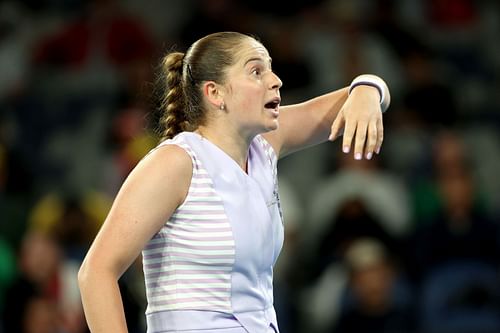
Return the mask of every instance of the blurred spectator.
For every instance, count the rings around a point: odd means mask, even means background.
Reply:
[[[412,181],[413,187],[413,215],[414,221],[417,227],[434,220],[438,214],[444,211],[443,206],[445,197],[441,191],[440,195],[440,184],[441,180],[451,179],[454,176],[465,176],[471,183],[471,188],[474,192],[471,199],[475,209],[485,209],[483,202],[484,200],[482,190],[475,185],[476,181],[471,171],[472,163],[471,155],[469,149],[460,135],[460,132],[451,130],[443,130],[436,133],[432,138],[433,139],[430,151],[428,151],[425,159],[421,162],[420,171]]]
[[[13,251],[11,248],[10,244],[7,243],[3,237],[0,237],[0,313],[2,312],[5,306],[4,302],[5,298],[5,291],[7,287],[11,284],[15,274],[15,260]],[[2,321],[0,316],[0,331],[1,333]]]
[[[305,291],[302,309],[305,316],[315,323],[313,328],[319,332],[328,332],[341,314],[343,294],[350,276],[343,263],[343,256],[352,243],[361,238],[375,239],[396,254],[399,248],[398,239],[389,233],[385,227],[369,211],[363,198],[354,196],[333,204],[337,212],[324,228],[321,235],[312,238],[311,244],[305,243],[306,247],[314,247],[314,252],[310,249],[305,251],[307,260],[304,260],[303,266],[307,267],[308,274],[307,281],[311,283],[311,287]]]
[[[61,24],[57,25],[40,36],[33,47],[32,57],[35,69],[33,72],[34,82],[29,95],[18,107],[20,111],[16,117],[22,125],[19,130],[28,134],[23,139],[24,151],[29,151],[39,162],[40,173],[44,175],[43,190],[52,190],[76,192],[86,191],[95,186],[100,186],[100,178],[108,125],[123,94],[136,98],[150,78],[152,56],[156,49],[156,44],[147,27],[137,16],[124,10],[119,2],[111,0],[86,2],[85,10],[79,11],[72,16],[64,17]]]
[[[435,127],[436,125],[445,126],[453,125],[457,119],[457,110],[452,90],[448,82],[442,82],[439,78],[439,73],[438,69],[433,61],[433,56],[422,49],[415,49],[407,53],[403,59],[408,81],[408,89],[403,96],[403,102],[404,112],[410,113],[409,117],[415,122],[417,126],[428,127]]]
[[[410,1],[382,0],[376,0],[373,11],[373,15],[369,16],[370,28],[371,29],[377,32],[387,41],[390,46],[396,53],[400,59],[405,57],[410,52],[424,47],[418,29],[411,29],[407,21],[399,11],[399,6]],[[418,15],[418,11],[412,8],[413,15]]]
[[[67,259],[72,259],[81,262],[86,252],[91,241],[97,232],[98,226],[84,210],[81,203],[73,199],[70,199],[65,202],[63,214],[53,227],[51,232],[64,251]]]
[[[22,240],[17,259],[18,267],[18,273],[15,280],[9,286],[6,293],[5,301],[8,306],[3,309],[2,316],[6,332],[32,332],[37,327],[32,323],[39,320],[41,333],[43,328],[50,332],[82,333],[87,331],[86,325],[77,285],[76,277],[79,265],[64,258],[62,250],[57,242],[51,237],[46,234],[36,231],[29,231]]]
[[[478,189],[470,168],[465,148],[460,140],[453,133],[445,132],[437,137],[433,153],[433,182],[430,188],[436,197],[434,213],[419,217],[417,228],[408,245],[410,255],[407,268],[415,280],[421,294],[419,318],[422,330],[426,332],[497,332],[500,328],[500,291],[498,284],[500,249],[500,229],[498,223],[494,222],[480,203]]]
[[[119,186],[124,180],[135,165],[156,145],[158,138],[146,130],[148,127],[148,119],[146,115],[147,109],[140,105],[127,105],[116,112],[112,120],[110,131],[108,137],[108,152],[102,162],[102,174],[100,178],[100,185],[105,191],[108,196],[113,197],[119,189]]]
[[[457,103],[452,83],[442,79],[443,75],[436,60],[426,46],[416,44],[410,49],[406,50],[401,60],[407,78],[405,86],[395,104],[395,113],[388,120],[388,125],[392,130],[388,131],[384,145],[384,158],[388,167],[408,180],[410,186],[423,170],[419,169],[428,154],[428,146],[432,144],[433,132],[442,128],[449,128],[457,125],[458,121]]]
[[[307,304],[302,310],[309,323],[314,322],[313,328],[319,332],[330,329],[340,312],[340,302],[347,278],[347,274],[342,264],[342,258],[348,246],[355,240],[361,237],[368,237],[376,239],[392,253],[399,253],[401,243],[410,230],[409,220],[410,214],[408,194],[404,184],[396,177],[381,170],[377,156],[371,160],[356,161],[352,157],[340,152],[337,159],[338,169],[321,183],[311,197],[310,215],[307,221],[307,229],[304,234],[304,242],[302,254],[306,258],[304,266],[309,268],[308,282],[312,285],[303,292],[303,304]]]
[[[19,275],[15,281],[11,284],[6,293],[5,303],[9,305],[3,308],[3,316],[4,328],[6,332],[25,332],[25,324],[27,320],[28,308],[31,301],[41,298],[52,302],[56,302],[60,296],[60,282],[58,274],[60,266],[60,252],[58,246],[49,238],[40,234],[29,234],[24,238],[19,252],[18,263]]]
[[[352,242],[346,249],[344,259],[348,272],[348,281],[343,308],[336,325],[332,332],[339,333],[361,333],[365,332],[380,333],[396,333],[403,332],[408,333],[415,332],[415,321],[413,317],[414,313],[408,291],[398,283],[399,274],[397,269],[383,245],[375,239],[361,238]]]
[[[30,298],[26,305],[25,315],[22,330],[23,333],[61,333],[66,332],[61,328],[57,305],[54,301],[47,298],[34,296],[36,297]]]
[[[454,261],[463,260],[485,263],[494,267],[498,267],[500,255],[500,244],[499,240],[500,232],[498,224],[492,221],[476,203],[476,192],[471,175],[465,169],[454,172],[451,168],[448,174],[441,175],[438,180],[438,194],[442,203],[439,212],[427,221],[419,221],[420,224],[414,235],[414,241],[410,247],[415,259],[411,264],[417,271],[417,276],[424,277],[435,268]]]
[[[357,198],[353,197],[342,202],[339,207],[339,211],[323,234],[319,239],[319,249],[315,259],[319,262],[319,268],[320,273],[325,266],[341,259],[348,246],[356,239],[362,237],[371,237],[377,239],[392,251],[396,253],[399,249],[398,239],[392,236],[376,218],[371,214],[361,198]]]
[[[0,105],[2,100],[19,94],[24,88],[28,76],[29,68],[29,59],[28,54],[30,38],[28,26],[29,26],[29,17],[23,9],[22,5],[13,1],[2,1],[0,4],[0,71],[2,74],[0,77]]]
[[[29,223],[30,229],[52,236],[61,248],[65,259],[70,260],[81,261],[102,222],[103,217],[108,210],[110,204],[97,194],[89,193],[81,198],[65,197],[53,193],[49,193],[41,198],[33,208],[30,216]]]
[[[65,198],[52,193],[45,196],[34,207],[30,217],[30,228],[41,234],[50,235],[60,250],[61,258],[57,274],[59,295],[56,300],[58,311],[58,319],[68,333],[75,333],[82,332],[86,327],[77,281],[77,273],[86,252],[92,240],[110,208],[110,203],[106,197],[100,193],[90,192],[79,198]],[[141,320],[144,309],[144,295],[143,284],[138,285],[137,280],[141,280],[142,266],[134,265],[120,280],[120,287],[124,296],[123,301],[127,316],[127,322],[130,332],[140,332],[143,324]]]
[[[480,123],[463,128],[460,133],[464,143],[465,147],[464,153],[470,162],[470,171],[476,182],[481,202],[485,207],[490,216],[500,216],[500,177],[494,177],[500,168],[500,132],[492,121],[487,123]]]
[[[299,305],[297,301],[300,286],[304,279],[303,267],[301,263],[303,253],[301,248],[303,231],[304,230],[305,208],[303,204],[299,199],[296,190],[288,179],[284,177],[279,177],[279,185],[280,203],[283,215],[285,237],[282,251],[273,271],[274,299],[274,304],[279,320],[279,326],[281,331],[290,333],[299,332],[298,328],[299,320],[297,315],[299,310]]]
[[[115,0],[96,0],[89,3],[85,14],[70,22],[52,36],[47,36],[35,49],[34,58],[35,64],[61,67],[69,70],[82,68],[90,64],[96,56],[113,66],[123,66],[150,57],[153,51],[154,43],[146,28],[135,16],[125,13]]]
[[[343,0],[339,1],[320,1],[305,5],[296,17],[295,27],[287,34],[291,38],[283,38],[283,34],[279,35],[285,45],[294,46],[298,54],[298,59],[306,60],[305,67],[310,73],[305,77],[301,66],[296,66],[292,75],[303,81],[307,77],[311,83],[299,91],[291,89],[291,102],[298,101],[315,92],[325,92],[334,87],[347,86],[356,74],[367,72],[375,73],[383,77],[391,88],[391,96],[397,97],[403,86],[403,72],[401,64],[393,47],[376,31],[370,29],[371,16],[374,6],[374,2],[355,0]],[[322,186],[323,181],[328,175],[331,150],[336,151],[340,148],[334,144],[326,144],[291,155],[281,162],[281,171],[289,177],[300,190],[301,200],[305,200],[309,203],[313,199],[308,194],[318,186]],[[287,82],[284,78],[283,92],[287,90]],[[279,68],[279,60],[275,68]],[[271,21],[270,26],[276,25]]]
[[[481,2],[466,0],[441,0],[437,1],[425,1],[425,12],[428,24],[427,35],[434,49],[439,53],[440,57],[448,67],[448,72],[446,76],[453,84],[453,88],[460,102],[458,110],[463,118],[484,116],[491,106],[488,100],[497,94],[497,90],[493,88],[497,81],[491,70],[491,66],[494,61],[490,59],[487,50],[495,50],[490,45],[496,45],[497,38],[488,33],[488,18],[491,11],[498,13],[498,3],[489,1]]]
[[[420,331],[428,333],[473,333],[477,332],[486,333],[494,333],[500,331],[500,288],[498,284],[498,268],[475,261],[462,260],[457,261],[436,267],[431,273],[427,275],[420,288],[418,319]]]
[[[372,2],[353,0],[342,0],[340,1],[325,1],[314,8],[302,13],[303,27],[301,41],[305,57],[309,58],[312,66],[313,81],[312,88],[318,91],[326,91],[332,87],[346,86],[357,74],[367,72],[382,76],[391,88],[391,93],[398,94],[402,77],[400,65],[393,49],[377,34],[367,29],[368,18],[373,8]]]
[[[313,194],[310,209],[310,218],[308,224],[308,235],[310,246],[319,245],[317,255],[322,256],[333,255],[332,249],[342,250],[342,243],[347,243],[353,238],[361,236],[371,236],[379,238],[392,250],[397,250],[399,241],[411,230],[410,219],[410,203],[407,190],[403,182],[395,175],[383,171],[379,165],[380,161],[376,156],[371,160],[358,161],[339,151],[336,171],[326,178]],[[327,248],[320,248],[323,243]]]
[[[304,264],[308,268],[306,281],[311,284],[302,293],[302,305],[301,310],[308,323],[305,327],[311,327],[312,331],[322,332],[329,330],[340,313],[340,303],[347,278],[347,273],[342,264],[343,254],[352,241],[361,237],[368,237],[376,239],[392,253],[400,253],[402,242],[411,230],[410,221],[410,203],[406,187],[402,181],[393,174],[382,171],[379,156],[371,160],[356,161],[349,155],[339,152],[336,158],[337,168],[317,186],[316,191],[310,195],[310,213],[306,221],[307,228],[302,235]]]

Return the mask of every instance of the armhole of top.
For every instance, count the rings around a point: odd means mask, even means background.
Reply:
[[[187,144],[180,142],[176,142],[173,140],[165,140],[159,144],[148,153],[148,154],[162,147],[169,145],[175,145],[181,148],[188,154],[191,159],[193,171],[193,175],[195,173],[196,159],[196,158],[194,153]]]
[[[274,149],[271,145],[262,135],[258,135],[256,138],[258,142],[264,150],[266,155],[268,158],[270,163],[273,170],[277,167],[277,155]]]
[[[198,163],[195,154],[187,144],[182,142],[176,142],[174,138],[174,140],[166,140],[162,142],[152,149],[150,150],[146,156],[159,149],[166,146],[171,145],[175,145],[184,150],[188,155],[191,159],[192,167],[192,174],[191,181],[189,185],[187,194],[183,201],[178,207],[178,208],[182,207],[185,203],[191,191],[191,187],[193,176],[194,178],[197,173],[198,175]]]

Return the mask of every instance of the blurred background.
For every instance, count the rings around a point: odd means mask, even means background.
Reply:
[[[374,73],[384,78],[392,91],[392,106],[384,115],[385,139],[381,154],[370,161],[357,161],[341,152],[339,142],[327,143],[282,159],[279,166],[280,188],[286,228],[286,242],[275,273],[275,303],[282,333],[295,333],[500,332],[500,230],[500,5],[498,1],[444,0],[342,0],[275,1],[187,0],[42,0],[2,1],[0,10],[0,333],[87,333],[76,282],[76,272],[121,183],[140,158],[158,142],[154,132],[158,116],[150,97],[159,59],[170,50],[185,51],[193,41],[213,31],[233,30],[258,36],[273,56],[273,67],[284,83],[282,90],[284,104],[297,102],[347,85],[359,73]],[[120,280],[130,332],[144,332],[145,297],[140,257]]]

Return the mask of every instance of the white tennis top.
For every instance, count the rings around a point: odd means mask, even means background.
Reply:
[[[186,199],[154,237],[150,240],[143,252],[143,263],[148,304],[146,313],[149,332],[172,332],[185,330],[194,331],[203,329],[208,333],[231,328],[245,328],[249,333],[266,332],[271,325],[277,332],[276,315],[273,306],[272,270],[283,244],[283,225],[278,193],[277,172],[277,157],[269,143],[261,136],[254,137],[249,149],[247,174],[243,171],[237,163],[213,143],[195,133],[183,132],[172,139],[162,142],[155,150],[165,145],[174,144],[184,149],[192,159],[193,175]]]

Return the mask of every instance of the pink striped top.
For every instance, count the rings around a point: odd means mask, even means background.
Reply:
[[[235,246],[230,223],[225,213],[222,201],[215,191],[211,179],[189,146],[179,137],[163,144],[176,144],[185,149],[192,159],[193,167],[193,174],[191,184],[185,201],[175,212],[163,227],[147,245],[143,252],[143,257],[148,303],[146,314],[161,310],[198,309],[207,309],[219,311],[231,311],[230,293],[231,287],[231,271],[235,258]]]
[[[246,173],[222,150],[196,133],[183,132],[159,145],[175,144],[184,149],[192,159],[192,180],[185,200],[143,250],[143,263],[148,304],[146,311],[149,333],[203,329],[217,330],[239,327],[251,333],[266,331],[271,326],[277,330],[276,316],[273,305],[272,272],[283,242],[283,228],[277,181],[277,157],[269,143],[261,135],[253,139],[248,151],[248,172]]]

